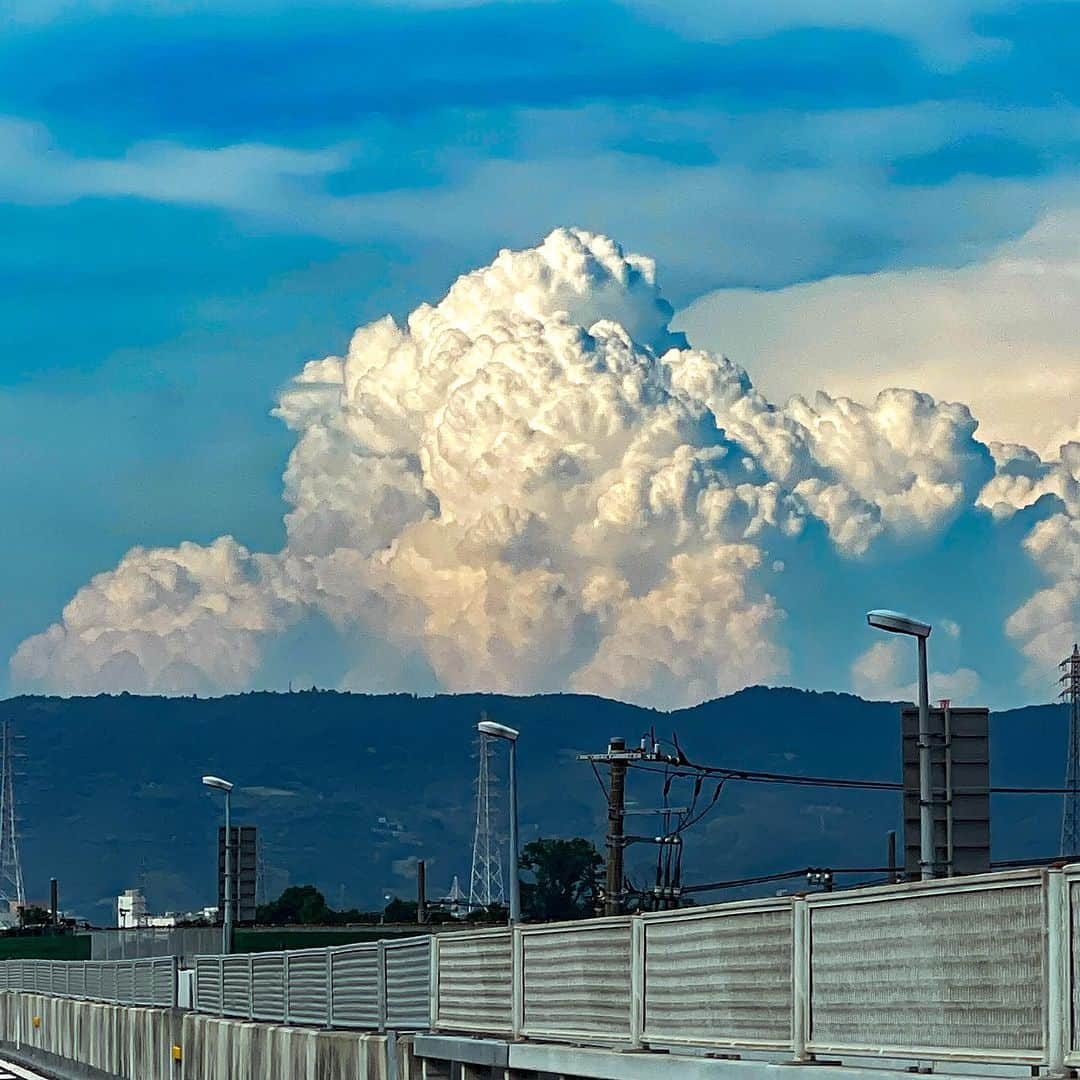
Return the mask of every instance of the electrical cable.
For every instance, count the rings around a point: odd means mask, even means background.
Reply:
[[[590,761],[591,766],[598,783],[606,799],[608,799],[608,790],[605,784],[595,761]]]
[[[804,868],[747,878],[685,886],[682,890],[684,895],[695,892],[713,891],[791,879],[806,876],[812,868]],[[885,867],[849,867],[847,868],[830,868],[833,875],[871,873],[891,873],[893,868]]]
[[[904,786],[900,782],[863,780],[844,778],[809,777],[790,774],[779,774],[718,767],[705,767],[691,764],[669,770],[651,767],[648,763],[631,761],[627,763],[628,767],[661,775],[671,775],[677,778],[690,778],[701,774],[719,776],[726,780],[780,784],[784,785],[902,791]]]
[[[734,780],[756,783],[772,783],[781,785],[899,791],[903,791],[903,783],[896,781],[887,781],[799,775],[700,765],[690,762],[675,767],[655,768],[650,763],[630,761],[628,767],[674,778],[692,778],[702,775],[722,776],[724,780]],[[1061,795],[1074,793],[1074,789],[1065,787],[1006,786],[995,785],[985,789],[991,794],[1004,794]]]

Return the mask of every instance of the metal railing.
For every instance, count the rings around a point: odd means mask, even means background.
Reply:
[[[174,956],[120,961],[78,961],[12,960],[0,962],[0,990],[13,990],[60,997],[125,1005],[173,1008],[177,1003],[177,979],[178,961]]]
[[[1022,1063],[1057,1069],[1080,1060],[1080,979],[1080,865],[1062,870],[1037,869],[704,907],[657,914],[441,936],[436,944],[432,1029],[556,1041],[616,1043],[635,1048],[693,1046],[777,1050],[804,1061],[818,1054]]]
[[[194,1011],[217,1016],[324,1027],[380,1031],[428,1030],[431,1018],[432,947],[430,936],[328,948],[241,955],[196,957]]]
[[[438,1031],[647,1049],[689,1046],[776,1051],[795,1061],[830,1055],[1002,1062],[1045,1067],[1055,1076],[1080,1065],[1080,864],[1062,869],[1034,869],[559,924],[464,931],[336,948],[196,958],[194,1010],[221,1017],[372,1031]],[[176,963],[168,959],[107,962],[8,961],[0,964],[0,987],[127,1004],[168,1005],[176,1001]]]

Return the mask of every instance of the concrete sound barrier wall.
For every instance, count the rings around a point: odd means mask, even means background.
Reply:
[[[54,1069],[59,1075],[136,1080],[293,1080],[300,1077],[322,1080],[407,1080],[408,1046],[399,1047],[394,1036],[335,1031],[235,1021],[170,1010],[116,1006],[12,991],[0,993],[0,1044],[14,1056]],[[179,1047],[179,1061],[174,1056],[173,1047]]]

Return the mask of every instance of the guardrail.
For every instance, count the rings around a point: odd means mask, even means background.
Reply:
[[[14,990],[82,1000],[96,1001],[115,1004],[171,1008],[177,1005],[177,980],[178,960],[172,956],[120,961],[77,961],[11,960],[0,962],[0,990]]]
[[[382,1031],[428,1030],[431,1018],[432,948],[430,936],[327,948],[244,955],[196,957],[194,1011],[224,1017],[334,1028]]]

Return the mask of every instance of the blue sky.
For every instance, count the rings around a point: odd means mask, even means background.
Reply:
[[[281,388],[306,360],[343,350],[354,328],[387,312],[399,318],[504,247],[529,247],[558,225],[582,224],[656,259],[663,291],[678,309],[720,289],[783,289],[829,277],[917,269],[933,274],[984,262],[1048,216],[1077,206],[1080,5],[968,0],[906,4],[764,3],[741,15],[679,0],[260,4],[75,3],[8,0],[0,12],[0,442],[6,527],[0,532],[0,654],[46,628],[89,577],[114,566],[132,545],[170,545],[229,533],[253,550],[276,552],[285,541],[281,477],[294,437],[269,412]],[[844,627],[811,632],[812,573],[788,574],[776,588],[789,664],[782,681],[847,689],[862,637],[848,627],[886,586],[938,619],[962,608],[963,635],[940,635],[941,670],[976,667],[982,695],[1005,704],[1041,696],[1025,658],[999,627],[1042,580],[1019,543],[1046,505],[994,530],[974,509],[920,545],[901,544],[861,561],[839,560],[808,533],[782,561],[820,569]],[[1004,585],[975,610],[963,566],[986,565]],[[724,325],[705,326],[708,347],[725,351]]]

